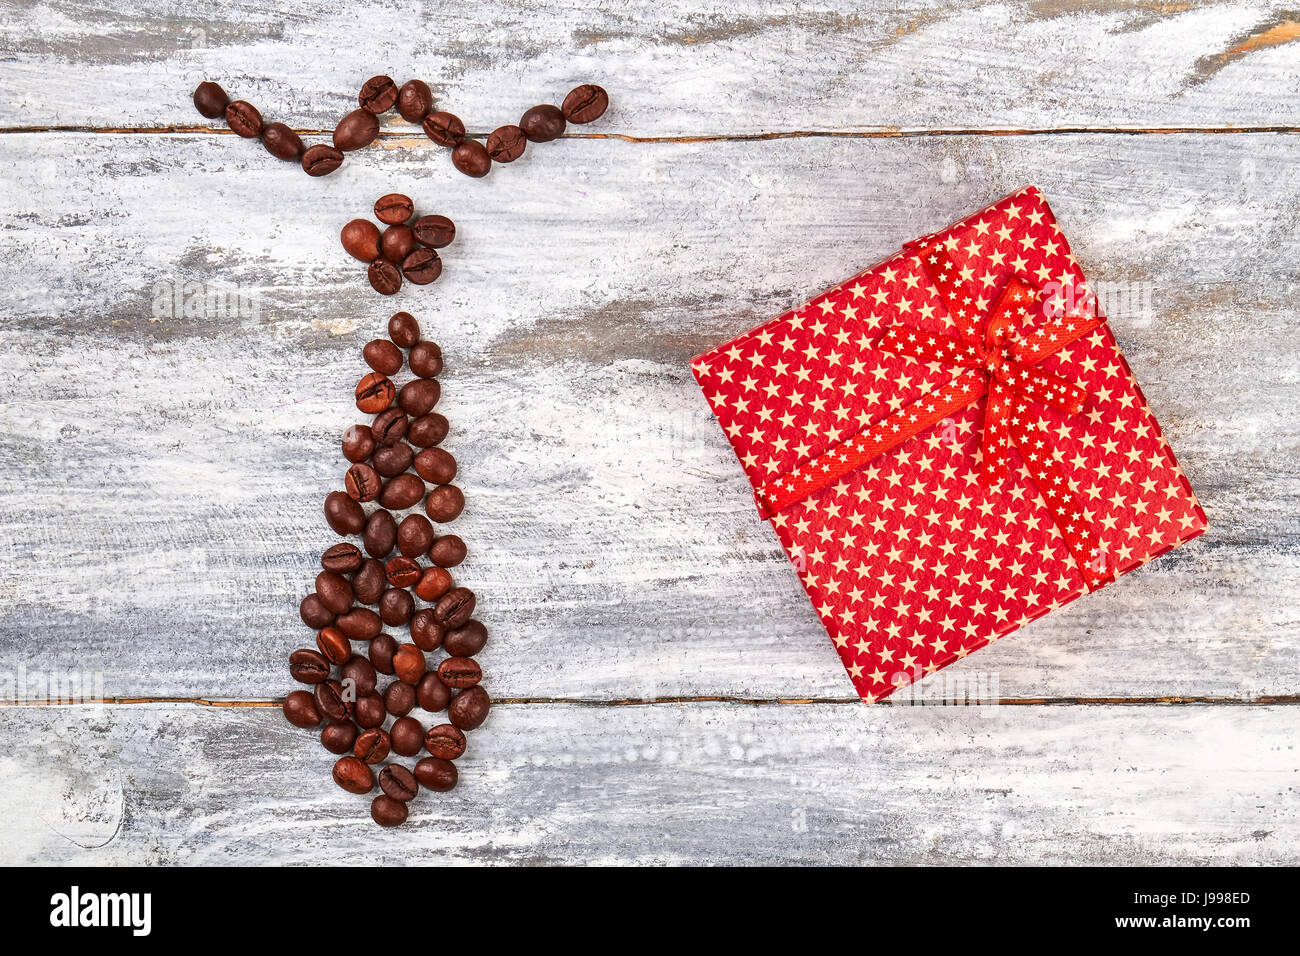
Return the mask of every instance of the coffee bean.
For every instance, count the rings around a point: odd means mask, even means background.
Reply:
[[[261,114],[252,104],[242,100],[230,102],[225,108],[224,117],[227,124],[238,136],[245,138],[255,138],[260,135],[263,125]]]
[[[382,480],[378,473],[371,467],[363,463],[356,463],[349,468],[345,476],[345,485],[348,495],[359,502],[366,502],[374,500],[377,496],[382,486]]]
[[[345,614],[338,616],[334,625],[352,640],[371,640],[381,632],[381,620],[375,612],[366,607],[354,607]]]
[[[428,138],[440,145],[447,147],[454,147],[461,143],[465,136],[465,128],[463,123],[456,115],[443,111],[432,111],[423,119],[422,126],[424,131]]]
[[[375,140],[379,132],[379,124],[374,114],[366,109],[357,109],[346,114],[336,127],[333,134],[333,143],[336,148],[344,152],[356,150],[369,145]]]
[[[354,424],[344,431],[341,444],[344,457],[351,462],[361,462],[370,457],[376,446],[369,425]]]
[[[399,556],[388,561],[385,567],[386,576],[390,585],[395,588],[407,588],[419,581],[420,573],[419,565],[409,557]]]
[[[405,716],[405,712],[397,715],[390,731],[392,750],[401,756],[413,756],[422,750],[424,742],[424,729],[417,719]],[[403,694],[410,691],[412,703],[414,707],[414,691],[410,686],[399,681],[390,685],[390,691],[394,688],[406,688],[406,691],[397,692]],[[412,708],[407,706],[408,711]]]
[[[376,115],[384,113],[393,107],[397,100],[399,91],[394,81],[386,75],[379,75],[370,78],[363,85],[358,96],[358,100],[360,107],[372,114]]]
[[[437,380],[418,378],[403,385],[399,391],[397,401],[403,412],[417,418],[430,412],[440,399],[440,386]],[[421,250],[421,252],[436,255],[432,250]]]
[[[488,137],[486,147],[488,153],[493,160],[499,163],[509,163],[519,158],[525,151],[527,140],[522,129],[518,126],[511,124],[496,128]]]
[[[436,672],[429,671],[423,676],[417,686],[417,702],[421,708],[431,713],[436,713],[446,709],[451,699],[451,693],[449,688],[441,681]]]
[[[409,625],[410,634],[413,641],[421,650],[428,652],[435,650],[441,645],[445,630],[434,620],[432,608],[423,608],[414,614]]]
[[[427,552],[433,543],[435,535],[432,524],[424,516],[413,513],[406,516],[398,525],[396,543],[398,551],[407,558],[413,558]]]
[[[426,671],[426,663],[424,654],[415,644],[408,643],[399,645],[393,661],[394,670],[400,680],[413,685],[417,684]]]
[[[437,412],[433,412],[417,418],[409,424],[406,438],[408,442],[418,447],[427,447],[439,444],[447,436],[449,424],[446,418]]]
[[[449,630],[463,626],[471,618],[476,602],[475,594],[469,589],[464,587],[456,587],[443,596],[434,608],[435,620]]]
[[[414,586],[415,594],[425,601],[437,601],[451,589],[453,582],[450,573],[442,567],[430,567],[423,570],[418,581]]]
[[[411,349],[409,359],[412,372],[421,378],[434,378],[443,371],[443,357],[440,347],[437,343],[425,340],[417,343]]]
[[[340,670],[343,679],[351,682],[358,699],[362,695],[367,694],[375,690],[377,683],[376,671],[372,663],[364,657],[359,655],[351,655],[342,666]]]
[[[291,724],[304,728],[313,728],[319,725],[322,719],[321,715],[311,694],[304,690],[294,690],[287,695],[282,708],[285,716]]]
[[[274,122],[264,127],[262,131],[262,142],[267,151],[277,158],[286,161],[299,162],[304,152],[304,145],[298,134],[285,124],[280,122]]]
[[[389,338],[398,346],[404,348],[411,348],[419,341],[420,333],[418,323],[410,313],[403,311],[394,314],[390,319],[388,325]]]
[[[458,773],[455,766],[452,762],[436,757],[426,757],[416,763],[414,770],[414,774],[420,785],[436,792],[446,792],[454,789],[458,780]]]
[[[461,690],[478,685],[482,678],[482,673],[479,664],[471,658],[465,657],[447,657],[440,662],[437,672],[440,679],[450,688]]]
[[[382,506],[394,510],[403,510],[414,506],[423,498],[425,490],[424,482],[416,475],[407,472],[389,479],[384,485],[378,498]]]
[[[378,227],[368,220],[359,218],[349,221],[340,232],[340,241],[347,254],[360,261],[370,263],[380,256],[379,245],[380,236]]]
[[[525,112],[520,120],[519,125],[528,140],[537,143],[552,141],[564,133],[566,126],[566,120],[561,110],[553,105],[546,104],[533,107]]]
[[[391,748],[391,742],[387,732],[377,727],[373,727],[365,730],[359,735],[353,750],[355,756],[366,764],[372,765],[382,762],[387,758]]]
[[[323,570],[316,576],[315,585],[317,595],[323,604],[336,615],[346,613],[353,605],[353,590],[349,581],[339,573]]]
[[[369,648],[369,657],[378,672],[389,675],[394,674],[393,659],[398,646],[396,641],[390,634],[382,633],[372,641]]]
[[[451,724],[442,724],[430,728],[424,738],[426,748],[432,756],[448,760],[453,760],[464,754],[466,747],[466,738],[462,731]]]
[[[471,619],[462,626],[446,633],[444,640],[444,648],[449,655],[462,657],[471,657],[480,652],[487,641],[489,635],[486,628],[480,621]]]
[[[371,425],[372,434],[379,445],[386,447],[396,444],[405,436],[409,422],[404,410],[400,408],[390,408],[376,417]]]
[[[333,768],[332,775],[336,783],[346,791],[357,794],[369,793],[374,788],[374,776],[369,766],[355,756],[345,756],[337,760]]]
[[[433,105],[433,95],[427,83],[418,79],[408,80],[400,89],[396,105],[401,116],[409,122],[419,124],[432,109]]]
[[[350,721],[335,721],[328,724],[323,728],[321,735],[322,745],[329,751],[336,754],[346,754],[353,748],[358,733],[357,726]]]
[[[377,414],[391,406],[396,394],[396,389],[392,381],[385,376],[376,372],[370,372],[361,379],[355,389],[355,396],[358,409],[369,414]]]
[[[329,720],[342,720],[351,716],[351,703],[347,698],[341,682],[334,680],[327,680],[316,684],[314,690],[314,696],[318,709]]]
[[[334,491],[327,496],[324,506],[324,514],[331,528],[340,535],[358,534],[366,522],[364,512],[360,505],[344,492]]]
[[[392,376],[399,372],[403,365],[403,358],[402,351],[388,339],[373,339],[363,347],[363,360],[375,371],[386,376]]]
[[[375,823],[385,827],[394,827],[405,823],[408,817],[407,804],[385,794],[381,794],[373,800],[371,808],[371,816]]]
[[[393,588],[386,591],[381,597],[379,604],[379,613],[382,621],[388,626],[395,627],[406,624],[411,618],[415,610],[414,599],[408,591],[402,588]]]
[[[404,803],[411,801],[415,796],[418,790],[418,784],[413,774],[404,767],[394,764],[390,764],[381,771],[378,778],[380,786],[384,793],[394,800]]]
[[[387,710],[383,696],[372,690],[359,695],[354,708],[354,719],[359,726],[364,729],[371,729],[381,727],[387,717]]]
[[[464,506],[464,497],[459,488],[453,485],[448,484],[437,486],[431,490],[425,503],[426,512],[431,519],[437,522],[444,523],[452,521],[462,513]]]
[[[386,259],[380,258],[370,264],[367,275],[370,283],[375,290],[383,295],[393,295],[400,289],[402,280],[401,273],[395,265]]]
[[[344,633],[332,626],[321,629],[317,635],[317,646],[321,653],[331,664],[340,665],[347,661],[351,655],[351,648],[350,641]]]
[[[392,193],[381,197],[375,203],[373,209],[375,217],[384,223],[390,225],[405,224],[410,219],[414,212],[413,202],[407,195],[396,193]]]
[[[442,273],[443,266],[441,258],[435,250],[428,248],[417,248],[405,257],[401,264],[403,274],[412,284],[422,285],[429,284],[437,280]]]
[[[458,535],[448,534],[439,537],[429,550],[429,557],[438,566],[444,568],[456,567],[463,562],[467,554],[467,548],[464,541]]]
[[[487,175],[491,169],[491,160],[484,145],[476,140],[466,139],[453,149],[452,156],[453,164],[458,170],[467,175],[476,178],[481,178]]]
[[[423,245],[433,248],[442,248],[450,244],[455,238],[455,224],[448,218],[441,215],[425,215],[418,218],[411,227],[416,240]]]
[[[399,680],[391,682],[384,692],[385,703],[388,713],[397,718],[402,718],[414,708],[416,701],[415,687]],[[409,756],[418,751],[419,745],[417,741],[416,749],[409,752],[404,751],[398,744],[399,729],[395,722],[390,731],[390,735],[393,739],[394,748],[399,753]],[[422,736],[422,730],[417,721],[413,721],[416,726],[415,740],[419,741]],[[409,741],[410,735],[408,730],[405,735]]]
[[[341,542],[329,548],[321,557],[321,565],[323,569],[341,574],[350,574],[359,568],[363,559],[361,552],[355,545],[345,542]]]
[[[352,582],[355,599],[364,605],[376,605],[387,585],[382,562],[371,557],[364,562],[361,568],[352,576]]]
[[[333,623],[335,615],[322,604],[314,592],[304,597],[300,605],[300,616],[305,624],[316,631]]]
[[[592,84],[584,84],[573,89],[566,95],[561,108],[564,117],[568,122],[580,124],[590,123],[603,115],[608,106],[608,95],[602,87]]]
[[[399,442],[393,445],[380,448],[375,451],[371,460],[374,468],[383,477],[392,477],[406,470],[412,465],[414,458],[414,452],[410,445],[403,442]]]
[[[383,258],[395,266],[400,267],[404,261],[408,257],[418,248],[412,229],[405,225],[395,225],[386,228],[381,237],[380,245]]]
[[[204,117],[211,119],[222,117],[229,102],[229,98],[221,86],[214,82],[206,81],[199,84],[193,94],[193,101],[196,108]]]
[[[448,484],[455,476],[457,467],[454,457],[442,448],[425,448],[419,453],[414,456],[413,463],[416,473],[425,480],[435,485]]]
[[[302,156],[301,164],[305,172],[314,177],[325,176],[337,170],[343,164],[344,158],[343,153],[331,146],[324,144],[317,144],[307,149]]]
[[[486,720],[491,704],[490,698],[482,686],[473,686],[457,695],[451,702],[448,709],[448,716],[451,723],[463,730],[471,730],[477,728]]]
[[[376,509],[366,521],[363,533],[363,544],[368,554],[375,558],[384,559],[391,553],[396,543],[397,523],[391,513],[385,509]],[[376,593],[374,600],[378,600],[379,595]],[[374,603],[374,601],[367,601],[363,603]]]

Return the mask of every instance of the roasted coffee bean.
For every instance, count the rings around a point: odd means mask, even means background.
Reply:
[[[324,513],[328,523],[335,532],[341,535],[358,534],[365,523],[365,515],[361,506],[344,492],[336,491],[330,493],[325,500]]]
[[[391,406],[396,395],[396,388],[390,379],[380,373],[370,372],[361,379],[355,389],[356,404],[361,411],[371,414],[377,414]]]
[[[464,587],[456,587],[442,597],[434,608],[435,620],[450,631],[464,625],[471,618],[476,602],[475,594],[469,589]]]
[[[442,248],[450,244],[455,238],[455,224],[448,218],[441,215],[425,215],[418,218],[411,227],[416,240],[423,245],[433,248]]]
[[[482,686],[474,686],[459,693],[451,702],[448,708],[448,716],[451,723],[463,730],[471,730],[477,728],[486,720],[491,704],[490,698]]]
[[[395,827],[404,823],[408,817],[407,803],[391,798],[385,793],[375,797],[372,803],[371,810],[372,820],[381,826],[388,827]]]
[[[353,601],[353,590],[349,581],[339,573],[323,570],[316,576],[315,585],[317,595],[323,604],[336,615],[344,613],[352,607]]]
[[[396,521],[390,512],[381,508],[373,512],[366,521],[363,534],[363,542],[366,552],[374,558],[384,559],[391,553],[396,544],[397,526]],[[372,600],[364,603],[375,603]],[[379,599],[377,594],[374,601]]]
[[[380,242],[381,253],[384,259],[400,268],[405,259],[418,248],[413,232],[409,226],[403,225],[394,225],[386,228],[383,232]]]
[[[424,739],[426,748],[432,756],[448,760],[454,760],[464,754],[466,747],[466,739],[464,733],[458,728],[450,724],[441,724],[430,728],[425,735]]]
[[[316,684],[314,690],[314,697],[319,710],[329,720],[342,720],[351,716],[351,703],[346,696],[341,682],[334,680],[327,680]]]
[[[539,143],[552,141],[565,133],[566,121],[563,112],[553,105],[546,104],[533,107],[526,111],[520,119],[519,126],[529,141]]]
[[[342,152],[326,144],[317,144],[307,149],[302,156],[301,164],[305,172],[314,177],[325,176],[337,170],[343,164],[344,156]]]
[[[317,635],[317,646],[321,653],[331,664],[340,665],[347,661],[351,655],[351,648],[350,641],[344,633],[335,627],[327,627],[320,630]]]
[[[429,671],[423,676],[417,686],[417,702],[421,708],[431,713],[440,712],[447,707],[451,699],[451,691],[440,679],[436,672]]]
[[[410,313],[403,311],[394,314],[390,319],[388,325],[389,338],[398,346],[404,348],[410,348],[418,343],[420,336],[419,324]]]
[[[369,793],[374,788],[374,775],[369,766],[355,756],[344,756],[335,763],[332,773],[333,778],[340,787],[349,792],[357,794]]]
[[[369,649],[369,657],[378,672],[388,675],[394,674],[393,659],[398,646],[396,641],[390,634],[382,633],[371,642]]]
[[[313,728],[319,725],[322,719],[321,715],[310,692],[303,690],[296,690],[289,693],[286,697],[282,709],[285,716],[291,724],[304,728]]]
[[[261,114],[252,104],[242,100],[230,102],[225,108],[224,117],[227,124],[238,136],[245,138],[256,138],[261,134],[263,125]]]
[[[262,142],[267,151],[277,158],[286,161],[299,162],[304,152],[304,145],[298,134],[285,124],[280,122],[274,122],[264,127],[262,131]]]
[[[478,685],[482,678],[482,673],[479,664],[471,658],[465,657],[449,657],[442,660],[438,667],[437,674],[444,684],[453,689],[461,690]]]
[[[382,477],[371,467],[363,463],[356,463],[349,468],[345,476],[345,487],[349,496],[360,503],[375,500],[382,486]]]
[[[407,472],[389,479],[384,485],[378,498],[383,507],[394,510],[402,510],[415,506],[424,497],[425,487],[424,483],[417,475]]]
[[[449,427],[447,419],[439,413],[433,412],[412,420],[408,428],[406,440],[417,447],[427,447],[437,445],[446,437]]]
[[[484,145],[476,140],[466,139],[453,149],[452,156],[453,165],[464,174],[476,178],[481,178],[487,175],[491,169],[491,159]]]
[[[378,615],[368,608],[360,607],[354,607],[345,614],[339,616],[334,625],[352,640],[372,640],[381,632],[381,621]]]
[[[421,650],[428,652],[435,650],[441,645],[445,630],[434,620],[432,608],[423,608],[413,615],[409,625],[410,634],[413,641]]]
[[[358,732],[357,727],[351,720],[331,722],[324,727],[321,734],[322,745],[329,751],[336,754],[346,754],[353,748]]]
[[[431,560],[440,567],[447,568],[455,567],[462,563],[467,554],[467,548],[463,540],[458,535],[448,534],[439,537],[428,551]]]
[[[375,203],[373,209],[375,217],[387,225],[395,225],[407,223],[415,211],[412,200],[406,194],[392,193],[381,197]]]
[[[408,714],[414,707],[416,702],[416,695],[414,687],[401,681],[394,681],[389,684],[384,693],[385,702],[388,713],[397,718],[401,718]],[[419,743],[416,744],[416,749],[409,752],[404,751],[398,745],[398,727],[395,722],[390,731],[390,735],[393,739],[395,749],[399,753],[409,756],[418,751]],[[415,736],[417,742],[422,736],[422,729],[416,721]],[[407,736],[409,740],[409,730]]]
[[[399,391],[397,402],[402,411],[411,416],[417,418],[430,412],[440,399],[440,386],[437,380],[418,378],[404,384]],[[433,255],[432,250],[422,250]]]
[[[382,726],[387,717],[387,712],[383,696],[372,690],[359,695],[354,708],[354,719],[359,726],[364,729],[372,729]]]
[[[393,263],[381,257],[370,264],[367,274],[369,282],[376,291],[383,295],[392,295],[400,290],[402,279],[400,271]]]
[[[321,565],[323,569],[342,574],[350,574],[359,568],[363,559],[360,551],[354,544],[342,542],[329,548],[321,557]]]
[[[413,462],[416,473],[425,480],[435,485],[448,484],[455,476],[457,468],[454,457],[444,449],[434,447],[424,449],[414,457]]]
[[[340,232],[340,240],[343,247],[350,256],[368,264],[380,256],[380,235],[378,227],[368,220],[358,218],[347,222]]]
[[[405,278],[414,284],[421,285],[429,284],[435,281],[440,277],[443,267],[442,261],[437,252],[430,248],[417,248],[403,259],[401,265],[402,271]]]
[[[374,114],[365,109],[357,109],[346,114],[336,127],[333,134],[333,143],[336,148],[344,152],[356,150],[369,145],[377,138],[379,131],[379,124]]]
[[[458,773],[455,766],[452,762],[436,757],[426,757],[416,763],[414,770],[414,774],[420,785],[436,792],[446,792],[454,789],[458,780]]]
[[[372,663],[361,655],[351,655],[340,669],[342,678],[351,682],[358,700],[361,695],[370,693],[375,690],[377,683],[376,671]]]
[[[304,597],[300,605],[300,616],[305,624],[316,631],[333,623],[335,615],[326,608],[314,592]]]
[[[409,422],[407,416],[401,408],[391,408],[378,415],[371,424],[372,433],[379,446],[391,446],[401,440],[406,433]]]
[[[193,101],[196,108],[204,117],[211,119],[222,117],[229,102],[229,98],[221,86],[214,82],[206,81],[199,84],[193,94]]]
[[[523,130],[517,125],[509,124],[496,129],[488,136],[486,147],[488,153],[493,160],[499,163],[509,163],[523,155],[527,142]]]
[[[398,525],[396,543],[398,551],[407,558],[413,558],[427,552],[432,545],[435,536],[432,524],[422,515],[413,513],[406,516]]]
[[[466,131],[463,123],[456,115],[443,111],[432,111],[423,119],[422,127],[427,137],[438,144],[447,147],[455,147],[463,141]]]
[[[358,96],[359,106],[374,115],[381,114],[391,109],[397,100],[399,91],[397,86],[391,78],[385,75],[380,75],[369,78],[362,86]]]
[[[409,359],[411,370],[414,374],[423,379],[432,379],[441,373],[443,369],[443,358],[441,350],[437,343],[428,340],[419,342],[411,349]]]
[[[388,478],[407,470],[412,465],[414,458],[414,452],[410,445],[403,442],[399,442],[393,445],[380,448],[375,451],[371,459],[373,467],[382,476]]]
[[[388,756],[391,748],[390,738],[387,732],[377,727],[373,727],[365,730],[359,735],[353,750],[355,756],[366,764],[372,765],[383,762]]]
[[[400,371],[403,365],[403,356],[401,350],[388,339],[373,339],[363,347],[363,357],[366,363],[375,371],[386,376],[391,376]]]
[[[486,627],[480,621],[471,619],[462,626],[447,632],[444,639],[444,648],[451,656],[470,657],[479,653],[487,642],[488,634]]]
[[[397,556],[388,561],[385,567],[386,576],[390,585],[395,588],[408,588],[418,581],[420,574],[420,569],[418,564],[410,558],[402,556]]]
[[[415,611],[414,599],[408,591],[402,588],[393,588],[386,591],[381,597],[379,604],[379,613],[382,621],[388,626],[395,627],[407,624]]]
[[[415,594],[425,601],[432,602],[438,600],[451,589],[453,582],[451,574],[442,567],[430,567],[423,570],[418,581],[414,586]]]
[[[412,79],[403,84],[399,91],[397,102],[397,107],[401,116],[410,123],[420,124],[433,107],[433,95],[427,83],[418,79]]]
[[[437,522],[444,523],[452,521],[462,513],[464,506],[464,495],[457,486],[447,484],[434,487],[429,493],[425,504],[426,512],[431,519]]]
[[[404,682],[415,685],[426,671],[426,661],[423,653],[415,644],[407,643],[399,645],[393,661],[395,673]]]
[[[413,774],[407,768],[394,764],[390,764],[381,771],[378,778],[380,787],[386,795],[394,800],[404,803],[411,801],[415,796],[418,790],[418,784]]]
[[[318,686],[328,680],[331,672],[329,661],[319,652],[309,649],[299,649],[290,654],[290,674],[296,680],[302,683]]]
[[[369,425],[355,424],[348,427],[343,434],[341,445],[344,457],[351,462],[361,462],[370,457],[376,446]]]
[[[590,123],[603,115],[608,106],[608,95],[602,87],[592,84],[584,84],[573,89],[566,96],[561,107],[564,118],[569,122],[579,124]]]
[[[372,557],[363,562],[362,567],[352,576],[352,582],[355,599],[362,604],[373,605],[377,603],[387,586],[382,562]]]

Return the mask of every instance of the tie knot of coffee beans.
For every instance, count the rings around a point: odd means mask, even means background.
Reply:
[[[455,224],[443,215],[423,215],[416,218],[413,201],[404,194],[392,193],[381,197],[374,204],[374,216],[385,226],[382,230],[369,220],[359,218],[349,221],[340,232],[340,242],[349,255],[368,264],[368,278],[373,288],[385,296],[394,294],[401,288],[403,277],[419,286],[432,283],[441,275],[443,266],[437,250],[450,244],[455,237]]]

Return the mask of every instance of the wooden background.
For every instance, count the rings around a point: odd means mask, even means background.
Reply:
[[[107,706],[0,706],[0,863],[557,862],[1300,862],[1297,635],[1300,327],[1300,16],[1273,2],[728,3],[630,1],[594,9],[529,3],[135,3],[131,12],[58,0],[0,4],[0,454],[0,673],[103,670]],[[1149,293],[1154,311],[1113,309],[1112,325],[1212,522],[1205,537],[943,672],[996,683],[996,707],[861,706],[687,370],[690,356],[1028,181],[1042,186],[1091,277]],[[462,785],[450,795],[422,794],[399,840],[369,823],[366,803],[329,782],[330,755],[280,716],[287,652],[311,641],[295,612],[330,534],[319,502],[342,478],[337,436],[350,421],[361,347],[398,307],[412,310],[449,356],[442,403],[470,505],[457,527],[473,553],[458,577],[476,590],[493,637],[481,658],[498,704],[462,762]],[[424,77],[477,136],[586,80],[606,85],[614,104],[604,119],[474,182],[400,118],[337,175],[316,181],[197,116],[189,92],[207,77],[319,141],[373,73]],[[339,226],[394,189],[459,223],[441,282],[381,301],[336,243]],[[187,282],[248,293],[251,314],[154,317],[155,293]]]

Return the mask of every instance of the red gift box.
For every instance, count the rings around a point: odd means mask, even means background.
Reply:
[[[898,253],[763,325],[692,360],[693,371],[754,488],[760,514],[770,520],[862,699],[875,701],[1204,532],[1206,519],[1089,290],[1049,207],[1037,187],[1027,187]]]

